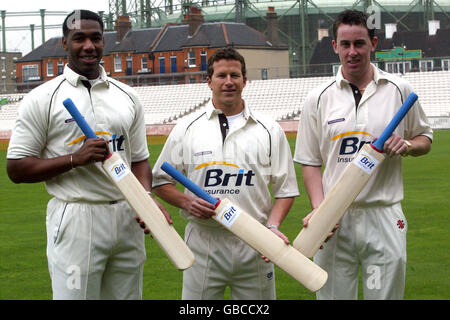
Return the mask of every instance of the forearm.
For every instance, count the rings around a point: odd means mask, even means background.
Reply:
[[[166,202],[172,205],[182,209],[186,209],[188,207],[188,203],[192,200],[192,197],[181,192],[172,184],[167,184],[163,185],[153,188],[152,192]]]
[[[32,183],[46,181],[69,171],[74,167],[72,154],[71,156],[70,154],[49,159],[42,159],[35,157],[27,157],[20,159],[7,159],[7,172],[10,179],[15,183]]]
[[[290,198],[276,198],[273,205],[270,215],[267,221],[267,225],[274,225],[278,227],[281,225],[288,213],[292,206],[294,202],[294,198],[292,197],[288,197]]]
[[[14,183],[30,183],[46,181],[62,174],[76,167],[85,165],[99,161],[103,161],[107,150],[107,142],[103,139],[95,138],[97,139],[87,139],[79,150],[71,154],[63,155],[52,158],[44,159],[31,156],[18,159],[7,159],[7,174]]]
[[[147,160],[148,159],[138,162],[133,162],[131,165],[131,170],[132,172],[140,183],[141,183],[145,190],[150,191],[152,191],[151,187],[152,185],[152,173],[150,165]]]
[[[412,139],[408,141],[411,143],[412,148],[409,154],[411,156],[419,156],[427,154],[431,149],[431,145],[432,145],[431,141],[428,137],[424,136],[417,136]]]
[[[312,209],[317,209],[324,198],[321,167],[317,166],[312,166],[302,165],[302,173],[304,185],[309,198]]]

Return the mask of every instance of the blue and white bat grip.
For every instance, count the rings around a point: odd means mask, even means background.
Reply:
[[[167,162],[165,162],[161,165],[161,169],[171,176],[179,182],[198,197],[212,204],[212,205],[217,206],[219,201],[204,190],[184,175],[174,167]]]
[[[391,121],[384,130],[380,136],[372,145],[377,151],[382,152],[385,143],[387,139],[391,136],[393,132],[401,121],[405,116],[410,109],[414,104],[418,97],[413,91],[407,98],[406,100],[397,112]]]
[[[96,134],[95,133],[86,121],[70,98],[68,98],[63,101],[63,104],[68,111],[74,119],[87,138],[97,138]]]

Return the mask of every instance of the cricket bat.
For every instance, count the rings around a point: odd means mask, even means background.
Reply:
[[[329,234],[367,183],[376,170],[380,167],[385,157],[382,152],[384,144],[413,105],[418,98],[415,93],[411,93],[378,139],[371,144],[364,145],[353,160],[346,168],[336,183],[326,196],[309,221],[307,227],[302,229],[294,241],[293,246],[307,257],[312,257],[324,242]]]
[[[234,204],[229,199],[217,200],[189,179],[167,162],[164,162],[161,168],[197,196],[214,205],[216,214],[212,218],[245,242],[254,249],[269,259],[275,264],[312,292],[319,290],[327,280],[329,274],[290,245],[288,245],[280,238],[254,218]]]
[[[135,212],[145,223],[153,237],[167,256],[177,269],[184,270],[190,267],[194,262],[194,255],[172,225],[168,223],[164,215],[157,205],[131,171],[118,153],[110,153],[102,163],[102,167],[105,173],[119,190]],[[70,98],[63,101],[64,106],[69,112],[85,135],[87,139],[97,137],[96,135],[80,113]]]

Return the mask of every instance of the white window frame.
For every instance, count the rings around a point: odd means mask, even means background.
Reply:
[[[148,58],[144,56],[142,57],[141,58],[141,70],[145,72],[148,71]]]
[[[338,72],[339,68],[341,65],[339,64],[334,64],[336,65],[332,65],[332,67],[333,75],[336,76]]]
[[[58,61],[57,66],[57,71],[58,75],[63,73],[64,71],[64,62],[62,61]],[[59,72],[61,66],[61,73],[59,73]]]
[[[23,82],[31,81],[36,80],[40,80],[39,73],[39,68],[37,64],[32,64],[34,65],[23,65],[22,68],[22,78]]]
[[[443,71],[450,71],[450,59],[442,59],[441,62],[441,67]]]
[[[47,61],[46,68],[47,76],[54,76],[54,72],[53,63],[52,61]]]
[[[386,62],[385,69],[386,72],[391,73],[400,73],[404,74],[405,73],[410,72],[411,68],[411,61],[397,61],[395,62]],[[401,67],[399,66],[402,66],[403,70],[403,72],[400,71]],[[408,68],[405,67],[408,66]]]
[[[188,51],[188,65],[190,68],[198,66],[196,64],[195,51]]]
[[[121,56],[115,56],[114,59],[114,72],[121,72],[122,70],[122,61]]]
[[[434,61],[432,60],[420,60],[419,63],[419,71],[422,72],[432,71],[434,68]],[[428,68],[428,64],[431,64],[430,68],[429,66]]]

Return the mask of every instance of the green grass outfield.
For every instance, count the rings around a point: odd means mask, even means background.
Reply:
[[[405,199],[403,205],[409,226],[407,248],[408,255],[405,298],[422,300],[433,299],[450,299],[450,235],[449,231],[450,219],[450,171],[448,167],[450,163],[450,131],[436,131],[432,152],[426,156],[418,158],[404,158]],[[46,203],[50,198],[45,189],[43,183],[14,185],[6,176],[6,151],[0,151],[0,187],[1,193],[0,216],[0,299],[51,299],[51,290],[46,257],[45,214]],[[143,299],[180,299],[181,293],[182,273],[174,268],[153,240],[146,237],[147,259],[144,272]],[[280,229],[293,241],[299,231],[301,218],[309,212],[309,204],[301,180],[300,167],[296,165],[298,179],[302,195],[296,200],[293,208]],[[276,279],[278,299],[299,300],[315,299],[315,295],[277,268]],[[172,215],[175,226],[180,234],[184,234],[185,221],[180,218],[177,209],[167,206]],[[153,164],[162,147],[160,139],[154,139],[160,143],[155,145],[150,137],[151,164]],[[294,151],[295,138],[290,137],[291,147]]]

